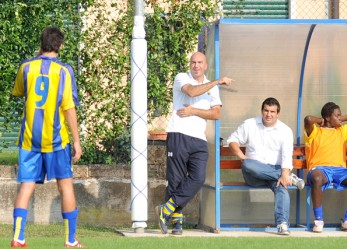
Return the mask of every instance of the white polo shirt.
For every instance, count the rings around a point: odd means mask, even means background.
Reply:
[[[254,159],[266,164],[277,165],[281,165],[282,168],[287,168],[291,170],[293,167],[292,163],[293,143],[293,134],[291,128],[279,120],[278,119],[274,127],[265,127],[262,122],[262,116],[245,120],[238,128],[238,129],[231,134],[226,143],[236,142],[241,146],[246,146],[246,151],[245,156],[249,159]]]
[[[174,80],[173,89],[173,112],[166,131],[169,132],[176,132],[202,139],[206,141],[206,137],[205,133],[206,127],[206,120],[200,117],[196,116],[182,117],[182,118],[177,115],[177,110],[185,107],[185,105],[190,105],[196,108],[201,109],[208,110],[217,105],[222,105],[219,94],[219,90],[218,86],[214,86],[210,91],[199,96],[194,97],[190,97],[182,92],[182,87],[187,84],[196,85],[200,84],[192,77],[190,72],[188,73],[181,73],[177,74]],[[202,84],[210,82],[205,76]]]

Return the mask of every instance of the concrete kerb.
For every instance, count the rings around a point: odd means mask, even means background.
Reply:
[[[316,237],[347,237],[347,232],[341,231],[324,231],[321,233],[316,233],[309,231],[291,231],[291,234],[289,236],[277,235],[276,230],[266,231],[222,231],[219,233],[215,233],[207,232],[203,230],[195,229],[190,229],[184,230],[182,235],[177,236],[170,233],[166,234],[162,234],[160,230],[152,229],[145,229],[144,233],[135,233],[135,230],[116,230],[121,234],[126,237],[156,237],[160,238],[169,237],[236,237],[276,237],[280,238],[297,237],[307,238]]]

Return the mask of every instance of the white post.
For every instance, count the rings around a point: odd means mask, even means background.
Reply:
[[[325,0],[325,18],[328,19],[329,19],[329,4],[330,0]]]
[[[132,34],[131,51],[131,204],[132,226],[136,233],[142,233],[147,226],[148,201],[147,174],[147,43],[145,39],[144,18],[144,0],[135,0],[135,6],[134,25]]]
[[[289,15],[291,20],[292,19],[297,19],[297,9],[296,0],[290,0],[289,4],[290,10]]]

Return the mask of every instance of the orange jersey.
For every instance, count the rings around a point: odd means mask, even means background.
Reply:
[[[314,128],[310,136],[307,136],[306,132],[304,133],[305,145],[305,150],[307,166],[309,170],[317,166],[341,166],[346,167],[346,153],[347,131],[347,125],[343,125],[337,128],[333,128],[319,127],[314,124]]]

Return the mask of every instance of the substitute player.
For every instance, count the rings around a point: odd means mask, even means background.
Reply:
[[[82,153],[78,131],[78,124],[75,106],[79,105],[74,74],[71,66],[58,61],[58,53],[63,45],[64,35],[58,28],[49,27],[42,31],[40,39],[41,45],[38,57],[23,61],[18,71],[12,95],[26,98],[18,141],[19,152],[17,181],[21,183],[15,202],[14,213],[14,233],[11,247],[27,247],[24,234],[30,199],[37,183],[44,183],[45,177],[49,180],[55,178],[62,202],[62,213],[65,229],[65,247],[82,247],[79,241],[75,240],[78,212],[76,205],[73,183],[72,163],[79,160]],[[68,130],[69,126],[73,141],[73,148],[74,154],[72,158]]]
[[[336,104],[332,102],[328,102],[321,108],[321,117],[317,117],[309,115],[305,117],[304,123],[305,127],[304,140],[305,138],[305,151],[308,171],[307,180],[312,185],[311,192],[313,205],[314,217],[315,217],[313,231],[318,233],[322,232],[324,227],[323,208],[323,193],[333,182],[333,187],[339,191],[347,188],[346,150],[347,138],[347,124],[343,124],[347,119],[347,115],[341,115],[340,107]],[[347,213],[346,211],[341,223],[341,229],[347,232]]]

